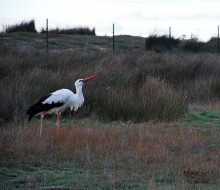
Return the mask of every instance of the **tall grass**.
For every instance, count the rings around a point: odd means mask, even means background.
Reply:
[[[153,79],[147,78],[140,82],[137,76],[143,68],[148,68],[148,56],[136,54],[131,55],[127,54],[122,54],[114,55],[107,53],[92,53],[70,52],[65,52],[45,54],[38,52],[34,53],[30,52],[25,52],[17,50],[13,53],[2,54],[1,65],[2,74],[0,90],[2,95],[0,100],[2,105],[0,109],[1,116],[5,121],[16,120],[23,121],[25,118],[25,114],[27,107],[37,100],[42,96],[50,92],[60,88],[69,88],[74,90],[74,83],[76,79],[88,76],[94,74],[101,74],[97,78],[84,86],[84,91],[86,99],[85,109],[81,111],[82,115],[95,115],[100,118],[108,120],[124,120],[147,121],[152,119],[161,120],[171,120],[182,114],[186,109],[184,99],[180,93],[170,87],[169,84],[158,78]]]
[[[142,121],[157,120],[167,120],[167,121],[175,119],[185,112],[186,108],[186,105],[182,96],[162,81],[154,78],[148,78],[140,87],[136,86],[133,87],[121,86],[118,88],[108,88],[107,99],[105,95],[100,101],[99,116],[107,120],[122,120],[126,121],[128,120],[140,122]]]
[[[97,78],[85,85],[83,89],[86,101],[84,106],[79,112],[78,117],[92,115],[105,120],[143,121],[156,120],[174,120],[180,116],[186,111],[188,102],[207,101],[215,100],[218,96],[219,64],[219,56],[211,54],[195,55],[197,54],[162,54],[131,52],[115,54],[99,52],[88,53],[90,52],[69,51],[51,52],[47,54],[40,52],[23,51],[17,49],[1,47],[0,60],[0,67],[1,71],[0,80],[0,90],[1,94],[0,101],[1,106],[0,109],[1,120],[6,122],[13,121],[18,121],[23,122],[26,118],[25,113],[28,107],[44,95],[60,88],[68,88],[75,91],[74,83],[76,79],[81,78],[95,74],[100,74]]]

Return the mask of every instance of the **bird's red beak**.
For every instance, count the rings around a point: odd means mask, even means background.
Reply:
[[[83,79],[83,82],[86,82],[96,77],[98,75],[93,75],[89,77]]]

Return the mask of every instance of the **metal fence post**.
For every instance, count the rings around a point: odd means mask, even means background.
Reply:
[[[112,48],[113,54],[115,50],[115,45],[114,32],[114,22],[113,25],[113,35]]]
[[[46,49],[48,53],[48,37],[49,39],[48,32],[48,19],[46,19]]]
[[[169,27],[169,48],[171,48],[171,27]]]
[[[218,45],[217,47],[217,51],[219,54],[220,50],[220,45],[219,32],[219,24],[218,27],[218,32],[217,45]]]

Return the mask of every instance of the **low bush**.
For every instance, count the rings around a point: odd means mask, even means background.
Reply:
[[[172,89],[168,85],[161,81],[155,78],[149,78],[138,88],[133,88],[127,85],[123,87],[110,89],[106,96],[104,94],[99,103],[99,109],[98,116],[107,120],[122,120],[126,121],[131,120],[131,121],[140,122],[153,120],[162,121],[166,120],[167,121],[173,120],[185,113],[187,107],[183,97]]]
[[[168,52],[169,51],[190,52],[197,53],[208,52],[212,53],[217,52],[218,48],[218,38],[214,37],[213,37],[207,42],[205,42],[199,41],[198,37],[194,36],[196,35],[191,34],[191,38],[186,40],[187,39],[181,39],[165,36],[167,35],[159,36],[155,35],[151,35],[145,39],[145,46],[146,50],[153,50],[158,53]]]
[[[61,28],[49,29],[48,33],[49,32],[50,33],[61,34],[65,34],[74,35],[76,34],[81,35],[96,35],[95,30],[95,28],[91,29],[87,27],[78,27],[74,28],[59,29]],[[41,33],[46,33],[46,31],[47,30],[43,29],[42,28]]]
[[[190,52],[198,53],[199,52],[207,52],[208,50],[207,44],[203,42],[199,42],[190,40],[188,40],[184,43],[183,47],[183,51]]]
[[[5,26],[5,33],[21,32],[30,32],[37,33],[35,26],[35,20],[31,19],[33,20],[27,21],[23,21],[20,23],[12,25],[9,25]]]
[[[168,36],[162,35],[164,36],[151,35],[147,38],[146,38],[145,42],[145,46],[147,50],[149,50],[153,49],[157,51],[164,51],[170,49],[172,48],[170,47],[177,47],[179,45],[180,41],[179,39],[176,39],[172,37],[170,39]]]

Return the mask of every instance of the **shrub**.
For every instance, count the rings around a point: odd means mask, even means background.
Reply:
[[[171,48],[171,47],[175,47],[178,46],[178,45],[180,41],[179,39],[176,39],[172,37],[170,38],[165,35],[162,36],[153,35],[149,36],[149,37],[145,39],[145,46],[147,50],[155,49],[157,52],[157,50],[160,51],[164,51]]]
[[[108,92],[106,96],[104,95],[99,104],[99,110],[98,114],[102,119],[109,120],[122,120],[126,121],[130,120],[140,122],[154,120],[160,121],[165,120],[169,121],[177,118],[186,111],[186,105],[184,101],[183,97],[173,90],[167,85],[165,83],[154,78],[148,78],[139,88],[133,89],[130,87],[125,86],[120,88],[115,88]]]
[[[59,28],[51,29],[48,31],[50,33],[63,34],[76,35],[74,34],[85,35],[96,35],[95,30],[95,28],[91,29],[90,29],[87,27],[78,27],[74,28],[60,29]],[[45,33],[47,31],[43,29],[42,28],[41,33]]]
[[[137,117],[139,121],[160,120],[165,120],[169,121],[179,117],[184,113],[185,113],[187,107],[184,100],[183,96],[178,93],[168,85],[162,81],[159,80],[154,78],[150,78],[145,81],[145,82],[139,91],[138,96],[136,99],[138,101],[134,104],[138,107],[136,107]]]
[[[209,52],[213,53],[217,51],[218,42],[216,37],[212,37],[208,42],[203,42],[199,41],[198,37],[192,34],[191,33],[191,38],[187,40],[183,39],[182,40],[173,38],[174,37],[169,38],[168,36],[164,35],[163,36],[151,35],[145,39],[145,48],[148,50],[153,50],[159,53],[170,51],[170,50],[175,51],[177,50],[183,52],[191,52],[195,53],[204,52]]]
[[[215,53],[213,52],[218,52],[218,40],[220,40],[216,37],[214,37],[210,38],[210,39],[207,43],[208,49],[211,51],[209,52]]]
[[[35,33],[37,32],[35,26],[35,22],[33,19],[30,21],[22,21],[21,23],[13,25],[9,25],[5,27],[5,31],[6,33],[21,32],[31,32]]]
[[[198,53],[199,52],[206,52],[208,51],[207,44],[203,42],[199,42],[191,40],[187,40],[184,44],[183,47],[183,51],[190,52]]]

